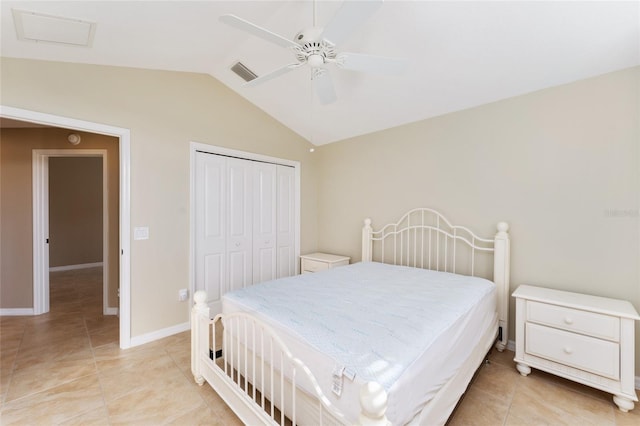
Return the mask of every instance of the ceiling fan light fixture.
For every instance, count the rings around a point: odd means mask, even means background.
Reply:
[[[318,54],[313,54],[309,56],[308,55],[307,62],[311,68],[316,68],[322,66],[324,63],[324,59],[322,55]]]
[[[366,72],[375,72],[389,74],[397,73],[403,69],[403,62],[396,59],[362,54],[341,52],[339,61],[336,45],[346,38],[375,12],[382,4],[383,0],[344,0],[336,14],[324,28],[316,26],[314,0],[314,18],[313,27],[305,29],[297,33],[292,41],[265,28],[231,14],[220,16],[219,20],[223,23],[277,45],[292,50],[297,62],[282,67],[247,82],[244,86],[253,87],[285,74],[301,66],[307,66],[311,71],[311,80],[318,98],[321,104],[329,104],[337,100],[332,78],[328,71],[328,65],[335,63],[337,67],[353,71]]]

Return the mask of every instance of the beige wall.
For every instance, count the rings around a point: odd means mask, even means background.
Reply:
[[[16,128],[3,130],[0,134],[0,217],[0,240],[2,256],[0,260],[0,308],[33,308],[33,302],[33,258],[32,173],[32,149],[107,149],[109,221],[109,278],[108,307],[118,307],[117,293],[119,278],[119,157],[118,142],[116,138],[100,135],[78,132],[82,138],[81,144],[74,147],[67,142],[68,130],[55,128]],[[52,266],[56,265],[55,252],[50,252],[50,261]]]
[[[103,207],[102,198],[103,189],[102,174],[102,157],[51,157],[49,161],[49,254],[51,267],[103,262],[102,211]]]
[[[524,283],[630,300],[640,312],[639,257],[639,220],[640,68],[634,68],[510,99],[325,146],[319,149],[319,249],[360,258],[360,229],[363,218],[370,216],[375,225],[382,225],[413,207],[432,207],[440,210],[455,223],[469,226],[483,235],[493,235],[497,221],[507,221],[511,226],[512,247],[511,290]],[[640,371],[640,347],[636,345],[636,371]],[[640,344],[640,324],[636,324],[636,342]],[[512,302],[510,339],[514,338]]]
[[[484,235],[491,235],[498,220],[510,222],[512,239],[512,290],[525,283],[628,299],[640,310],[639,261],[639,178],[638,169],[640,69],[631,69],[506,100],[317,148],[315,154],[308,153],[308,143],[207,75],[33,61],[2,58],[1,67],[2,104],[131,129],[131,226],[150,226],[151,239],[131,242],[132,337],[188,321],[186,304],[177,302],[177,290],[189,284],[189,140],[300,161],[302,165],[302,253],[318,249],[360,257],[360,230],[362,218],[369,216],[379,225],[418,205],[438,208],[456,223],[466,224]],[[636,369],[640,372],[640,331],[637,336]],[[3,263],[8,249],[2,247]]]
[[[178,290],[189,286],[189,142],[194,141],[293,160],[301,161],[301,251],[306,252],[316,249],[317,237],[316,169],[313,155],[309,153],[310,144],[208,75],[1,58],[0,66],[1,104],[130,129],[131,133],[131,226],[150,226],[150,240],[131,241],[131,336],[135,337],[188,321],[188,303],[178,301]]]

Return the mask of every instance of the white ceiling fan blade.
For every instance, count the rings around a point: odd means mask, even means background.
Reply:
[[[335,102],[337,98],[331,75],[329,74],[328,70],[320,68],[312,69],[312,83],[321,104],[326,105]]]
[[[383,0],[345,0],[336,14],[325,27],[321,37],[328,40],[335,45],[341,44],[345,39],[363,23],[368,19],[381,7]]]
[[[396,58],[354,53],[348,53],[346,52],[339,55],[335,61],[338,67],[353,71],[366,72],[391,75],[399,74],[405,71],[408,66],[408,60],[403,58]]]
[[[249,33],[265,40],[283,47],[298,47],[296,43],[270,31],[229,13],[228,15],[223,15],[219,17],[220,21],[228,25]]]
[[[296,63],[290,64],[285,66],[258,77],[244,84],[243,86],[252,87],[260,84],[272,79],[280,76],[287,73],[296,68],[302,65],[302,63]]]

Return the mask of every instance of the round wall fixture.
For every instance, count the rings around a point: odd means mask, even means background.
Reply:
[[[81,140],[81,136],[78,134],[73,133],[68,135],[68,142],[72,144],[73,145],[77,145],[79,144]]]

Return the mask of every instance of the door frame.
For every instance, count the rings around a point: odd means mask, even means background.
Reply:
[[[53,157],[62,158],[70,158],[74,157],[85,158],[99,157],[102,161],[102,228],[103,242],[102,253],[103,275],[103,315],[117,315],[117,308],[108,308],[109,268],[109,219],[107,149],[34,149],[32,154],[33,222],[33,275],[34,315],[44,314],[50,310],[50,294],[49,275],[50,269],[49,236],[49,158]]]
[[[130,250],[130,218],[131,214],[130,199],[130,177],[131,173],[130,160],[130,129],[123,128],[28,110],[0,105],[0,117],[81,131],[117,137],[119,141],[119,237],[120,252],[119,273],[119,324],[120,348],[125,349],[131,347],[131,293],[130,282],[131,272],[130,261],[131,257]]]
[[[193,295],[195,291],[195,223],[196,219],[195,204],[195,176],[196,152],[201,152],[249,160],[272,163],[293,167],[295,171],[295,189],[294,187],[295,201],[294,219],[295,239],[294,243],[295,249],[295,258],[298,259],[300,254],[300,234],[301,222],[300,213],[301,209],[300,202],[301,189],[300,178],[300,162],[248,152],[231,149],[192,141],[189,148],[190,152],[190,230],[189,259],[189,296],[190,302],[189,306],[193,306]],[[299,263],[296,261],[295,273],[299,274]]]

